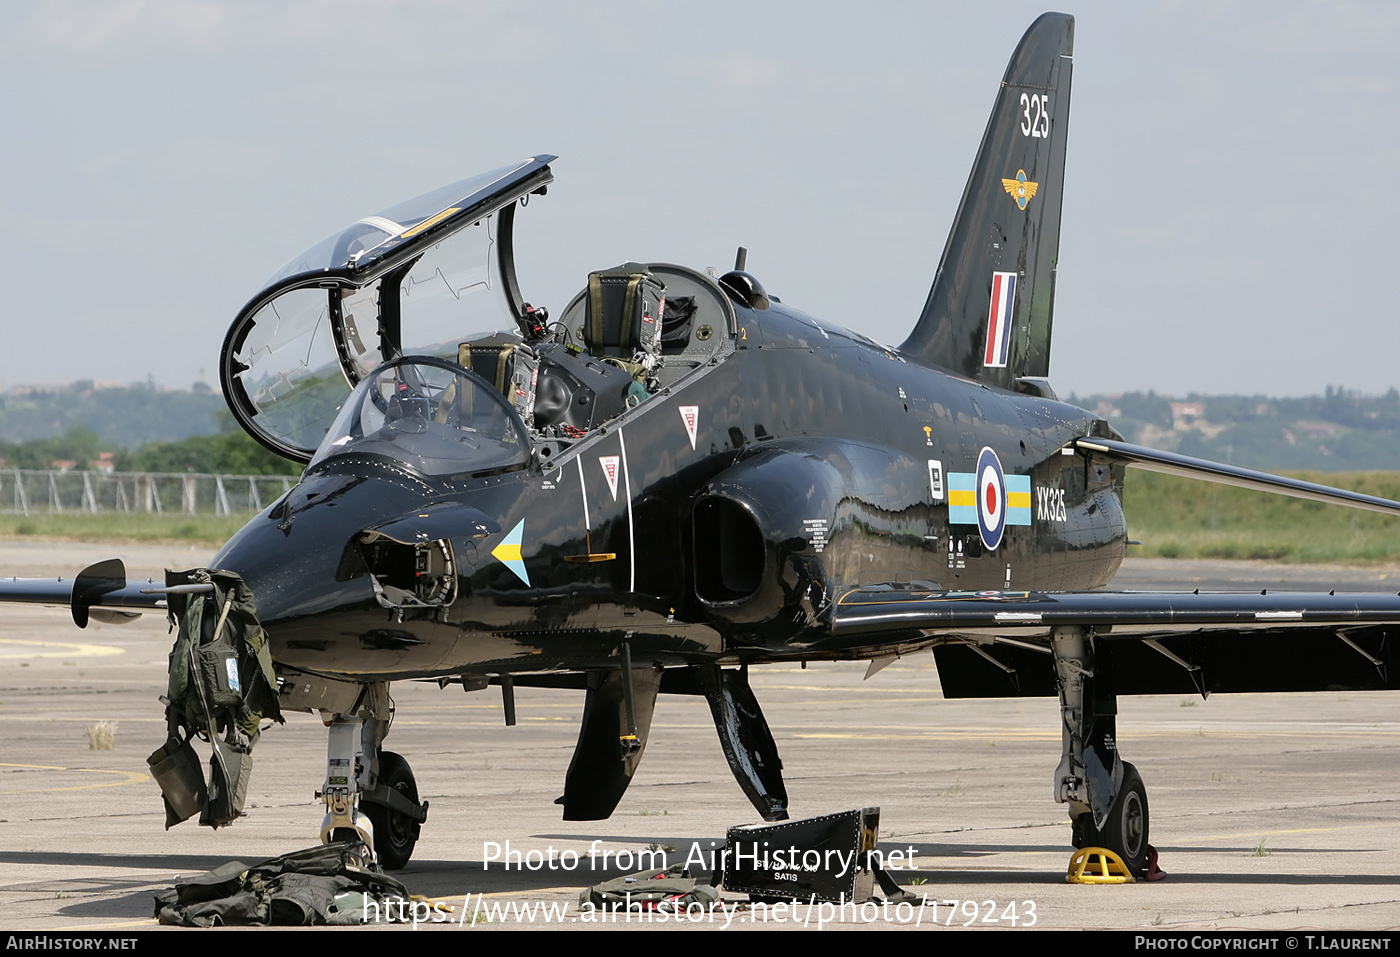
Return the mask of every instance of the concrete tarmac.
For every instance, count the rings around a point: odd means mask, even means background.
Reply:
[[[757,668],[750,675],[780,748],[794,818],[871,805],[880,806],[882,849],[913,849],[914,867],[895,876],[938,907],[921,909],[918,927],[1034,928],[1379,930],[1400,927],[1400,808],[1394,776],[1400,751],[1400,698],[1382,693],[1120,698],[1119,744],[1148,784],[1152,836],[1168,879],[1128,886],[1069,886],[1063,880],[1071,852],[1068,821],[1050,791],[1060,747],[1058,703],[1051,699],[944,701],[931,655],[899,661],[865,682],[863,663]],[[301,713],[265,733],[257,747],[245,819],[215,832],[188,822],[166,832],[159,795],[144,759],[165,737],[161,704],[170,639],[161,617],[77,631],[65,611],[10,605],[0,617],[0,930],[150,929],[153,895],[185,876],[237,859],[250,863],[315,844],[323,808],[312,798],[324,774],[325,732],[319,721]],[[660,700],[642,768],[612,819],[596,823],[563,823],[556,805],[577,733],[581,693],[518,689],[518,726],[503,726],[499,693],[406,682],[393,686],[398,712],[387,746],[409,758],[430,814],[411,864],[398,875],[414,893],[458,905],[470,894],[462,931],[487,926],[484,913],[552,903],[567,922],[581,887],[631,869],[626,858],[644,850],[666,851],[672,863],[722,844],[727,827],[757,820],[722,759],[705,701],[678,696]],[[1120,587],[1398,589],[1400,570],[1134,560],[1124,565]],[[0,570],[28,575],[70,573],[89,561],[123,553],[133,576],[200,564],[209,557],[182,546],[117,546],[0,542]],[[505,868],[497,859],[510,851],[579,855],[575,867]],[[800,914],[756,925],[736,916],[735,928],[791,930]],[[111,751],[88,748],[101,722],[116,726]],[[497,929],[547,926],[540,914],[490,924]],[[892,912],[876,926],[915,928],[912,912]],[[864,915],[847,912],[824,929],[865,928]]]

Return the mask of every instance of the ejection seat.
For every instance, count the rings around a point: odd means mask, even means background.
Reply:
[[[533,427],[534,391],[539,361],[536,355],[512,336],[498,334],[482,339],[460,343],[458,347],[458,364],[474,372],[493,385],[513,405],[528,427]]]
[[[584,343],[590,354],[600,358],[618,360],[630,367],[639,353],[653,357],[657,351],[661,310],[666,288],[644,265],[628,262],[613,269],[589,273],[582,330]]]

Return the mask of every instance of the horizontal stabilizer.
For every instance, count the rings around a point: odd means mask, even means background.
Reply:
[[[1341,505],[1400,516],[1400,502],[1263,472],[1162,451],[1118,441],[1098,438],[1075,440],[1074,446],[1081,451],[1103,453],[1128,465],[1147,470],[1336,505]]]

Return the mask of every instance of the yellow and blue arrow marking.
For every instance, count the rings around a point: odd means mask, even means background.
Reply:
[[[500,561],[529,587],[528,571],[522,561],[522,543],[525,520],[521,519],[507,534],[501,543],[493,549],[492,555]]]

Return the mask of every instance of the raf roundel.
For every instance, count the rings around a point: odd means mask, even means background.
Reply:
[[[995,452],[989,447],[984,447],[979,455],[976,473],[977,514],[979,533],[984,546],[990,550],[996,550],[1000,544],[1006,525],[1006,482],[1001,464]]]

